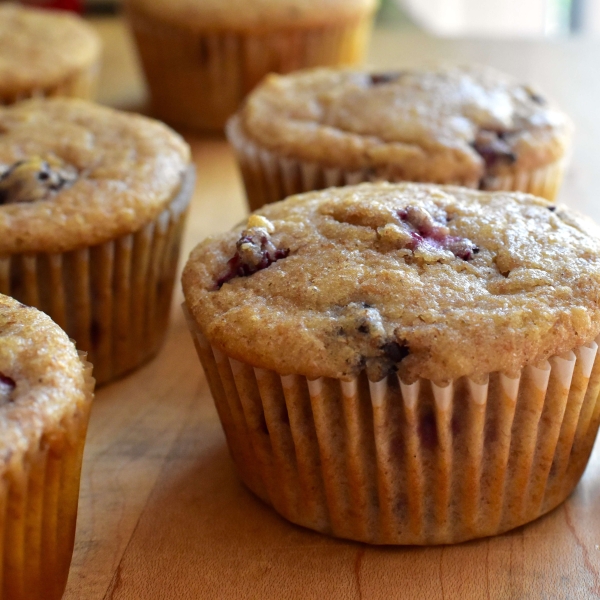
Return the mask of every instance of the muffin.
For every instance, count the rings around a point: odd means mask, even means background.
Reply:
[[[3,585],[2,599],[59,600],[65,589],[73,548],[78,501],[81,464],[94,383],[89,363],[84,362],[67,336],[48,316],[35,309],[26,307],[14,300],[0,295],[0,463],[2,487],[1,492],[3,518],[0,527],[4,548],[0,569]]]
[[[99,37],[85,21],[71,13],[63,12],[51,12],[10,4],[0,4],[0,104],[7,105],[26,98],[64,96],[91,99],[95,93],[99,67],[101,46]]]
[[[0,109],[0,247],[0,292],[44,311],[71,336],[94,364],[97,381],[103,383],[134,368],[156,353],[165,334],[185,217],[193,189],[193,173],[188,146],[179,136],[158,122],[73,99],[32,100]]]
[[[236,111],[245,95],[269,72],[287,73],[304,67],[350,65],[361,62],[365,53],[377,0],[193,0],[127,0],[127,11],[151,93],[153,108],[157,116],[175,125],[212,130],[222,130],[227,119]]]
[[[240,111],[228,124],[227,134],[238,156],[251,210],[296,193],[372,180],[425,182],[457,185],[488,190],[517,190],[552,199],[556,196],[561,183],[571,135],[571,121],[537,91],[491,69],[475,67],[454,67],[427,70],[374,73],[327,69],[309,70],[283,77],[271,75],[249,97]]]
[[[190,326],[237,469],[246,486],[290,521],[334,536],[380,544],[441,544],[498,534],[533,520],[558,505],[571,493],[586,465],[599,424],[600,363],[596,338],[600,331],[600,231],[590,222],[534,196],[511,192],[484,192],[449,186],[380,183],[337,188],[296,196],[251,214],[247,224],[199,244],[184,270],[183,285]]]

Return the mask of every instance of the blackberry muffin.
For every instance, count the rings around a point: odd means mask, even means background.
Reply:
[[[166,330],[184,220],[193,190],[193,176],[188,145],[176,134],[158,122],[73,99],[32,100],[0,110],[0,291],[49,314],[89,356],[101,384],[138,366],[157,352]]]
[[[241,167],[251,210],[295,193],[371,180],[426,182],[457,185],[488,190],[517,190],[553,199],[559,190],[570,142],[572,125],[569,118],[535,90],[489,68],[453,67],[388,73],[374,73],[327,69],[308,70],[283,77],[271,75],[251,94],[238,114],[228,123],[227,134],[236,151]]]
[[[23,7],[16,4],[5,3],[0,5],[0,104],[7,105],[23,99],[34,97],[68,96],[90,99],[94,96],[99,69],[101,45],[98,35],[84,20],[71,13],[55,12]]]
[[[596,339],[600,331],[600,239],[598,229],[585,219],[534,196],[511,192],[484,192],[449,186],[381,183],[335,188],[293,197],[252,214],[247,224],[204,241],[192,252],[182,278],[190,326],[238,472],[248,487],[290,521],[335,536],[379,544],[440,544],[498,534],[528,522],[554,508],[570,494],[582,474],[596,436],[600,415],[600,364]]]
[[[0,467],[2,471],[0,490],[2,516],[0,530],[4,543],[0,571],[3,588],[2,599],[60,600],[66,585],[73,547],[78,503],[81,463],[94,384],[89,363],[84,363],[67,335],[43,313],[0,295]]]
[[[222,131],[228,117],[236,111],[245,95],[269,72],[287,73],[304,67],[350,65],[362,62],[378,0],[171,0],[127,0],[127,11],[151,93],[153,108],[158,117],[179,126]]]

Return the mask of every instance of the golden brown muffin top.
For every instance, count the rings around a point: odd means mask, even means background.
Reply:
[[[19,461],[23,453],[38,446],[42,437],[50,435],[60,427],[62,420],[72,415],[89,400],[92,384],[74,345],[67,336],[47,315],[33,308],[26,307],[13,299],[0,294],[0,474],[12,460]]]
[[[147,118],[117,111],[80,100],[59,98],[46,100],[34,100],[0,109],[0,255],[18,252],[61,252],[97,244],[134,231],[153,219],[162,211],[178,190],[190,160],[189,148],[182,138],[163,124]]]
[[[466,181],[475,186],[487,176],[495,176],[521,169],[531,170],[562,158],[569,143],[571,128],[570,120],[535,90],[489,68],[469,67],[452,67],[427,70],[374,73],[329,69],[307,70],[284,76],[271,75],[250,95],[236,120],[247,137],[265,147],[296,159],[353,170],[371,169],[373,177],[443,183],[461,183]]]
[[[87,23],[72,13],[41,10],[19,6],[15,4],[0,4],[0,94],[16,95],[29,92],[33,89],[42,89],[54,86],[92,64],[99,59],[101,46],[99,37]]]
[[[145,14],[163,21],[188,28],[222,30],[253,30],[270,29],[278,27],[291,28],[336,24],[347,19],[359,18],[369,14],[375,10],[379,0],[127,0],[129,6],[139,13]]]
[[[184,271],[183,284],[187,303],[206,340],[232,357],[285,374],[350,378],[365,368],[373,381],[397,369],[405,382],[420,376],[442,382],[465,375],[480,377],[497,370],[513,376],[522,368],[591,341],[600,331],[600,231],[591,221],[530,195],[506,192],[486,193],[461,188],[419,184],[365,184],[300,195],[259,209],[246,223],[225,234],[208,238],[193,251]]]

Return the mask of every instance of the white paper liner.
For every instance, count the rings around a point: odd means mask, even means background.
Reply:
[[[0,292],[45,312],[76,341],[78,348],[88,353],[89,360],[93,363],[98,384],[105,383],[141,365],[158,351],[166,333],[182,235],[188,206],[194,190],[194,171],[190,168],[177,195],[158,217],[137,231],[97,246],[56,254],[14,254],[0,259]]]
[[[380,544],[431,544],[452,543],[502,533],[539,517],[561,503],[573,490],[587,463],[600,422],[600,362],[595,341],[535,367],[527,366],[516,380],[494,372],[483,385],[464,377],[443,388],[426,379],[407,385],[394,376],[373,384],[363,375],[350,382],[331,379],[308,380],[296,375],[284,376],[231,359],[205,341],[192,319],[188,318],[198,353],[201,359],[238,472],[248,487],[290,521],[333,536]]]
[[[333,187],[380,181],[369,168],[349,171],[341,167],[324,167],[318,164],[281,156],[250,139],[243,132],[239,117],[237,115],[228,121],[226,131],[228,140],[235,150],[243,178],[250,210],[254,211],[266,204],[281,200],[291,195]],[[564,175],[566,160],[560,160],[538,169],[530,171],[521,171],[501,177],[487,177],[480,186],[479,180],[458,179],[441,182],[430,182],[496,191],[521,191],[552,200],[557,196]],[[397,182],[402,180],[389,180]]]
[[[30,448],[19,461],[12,461],[0,482],[0,581],[1,597],[6,600],[60,600],[66,587],[74,543],[82,459],[95,382],[92,376],[92,365],[85,360],[85,354],[80,353],[84,366],[85,399],[71,415],[65,417],[57,429],[45,433],[37,448]]]
[[[128,15],[151,93],[153,108],[157,116],[173,124],[200,129],[221,130],[229,117],[236,111],[245,96],[270,72],[285,73],[308,67],[352,65],[363,61],[372,24],[372,15],[366,15],[363,19],[337,23],[333,25],[308,28],[295,27],[259,32],[195,31],[184,24],[180,27],[156,21],[145,15],[139,15],[130,5]]]
[[[0,106],[7,106],[23,100],[34,98],[68,97],[79,98],[87,100],[94,100],[96,93],[100,68],[100,64],[98,60],[88,67],[80,70],[79,72],[70,75],[62,81],[50,87],[33,88],[25,92],[21,92],[14,94],[8,94],[0,95]]]

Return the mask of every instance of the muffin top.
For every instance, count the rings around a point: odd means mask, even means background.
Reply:
[[[71,416],[89,400],[92,387],[92,382],[73,344],[68,337],[47,315],[33,308],[27,307],[8,297],[0,295],[0,474],[12,460],[19,461],[24,452],[37,446],[44,435],[51,435],[60,425],[62,420]]]
[[[373,382],[396,370],[405,382],[421,377],[443,382],[466,375],[478,378],[496,370],[514,377],[524,365],[534,364],[593,340],[600,331],[600,230],[589,220],[530,195],[505,192],[488,193],[447,186],[381,183],[337,188],[296,196],[254,212],[247,223],[225,234],[208,238],[194,250],[182,276],[188,306],[207,341],[234,358],[284,374],[351,379],[364,368]]]
[[[16,252],[62,252],[97,244],[135,231],[158,215],[170,201],[180,186],[190,160],[189,148],[181,137],[161,123],[142,117],[105,108],[81,100],[57,98],[46,100],[33,100],[0,109],[0,256]]]
[[[569,119],[535,90],[489,68],[471,67],[454,67],[428,70],[373,73],[328,69],[307,70],[286,76],[270,75],[248,98],[238,117],[234,121],[248,138],[278,153],[306,161],[353,170],[370,169],[374,177],[442,183],[464,183],[476,187],[485,177],[501,175],[521,169],[528,170],[543,166],[563,157],[570,138],[571,126]]]
[[[336,24],[347,19],[359,18],[374,11],[379,0],[210,0],[128,0],[128,4],[137,11],[166,22],[191,28],[219,30],[223,29],[252,30],[271,29],[277,27],[289,27],[293,28],[331,24]]]
[[[97,60],[100,54],[100,40],[94,30],[84,21],[71,13],[63,12],[54,12],[22,7],[15,4],[0,4],[0,94],[15,95],[54,86]]]

